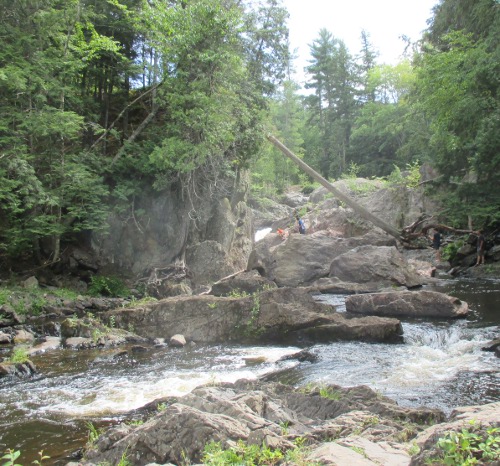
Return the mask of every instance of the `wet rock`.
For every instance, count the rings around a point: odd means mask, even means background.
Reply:
[[[139,345],[135,345],[130,348],[130,353],[134,354],[147,352],[148,350],[148,348],[144,346]]]
[[[267,358],[264,356],[251,356],[249,357],[245,357],[244,360],[245,361],[245,365],[249,366],[253,366],[262,364],[267,362]]]
[[[490,341],[486,346],[482,347],[483,352],[484,351],[488,351],[495,352],[499,347],[500,349],[500,338]]]
[[[94,342],[91,338],[77,337],[70,337],[65,340],[64,345],[66,347],[72,349],[84,349],[91,348],[95,346],[96,346]]]
[[[297,360],[300,362],[309,362],[313,363],[318,361],[318,356],[315,354],[307,350],[303,350],[289,355],[286,355],[280,358],[279,361],[293,360]]]
[[[44,341],[28,350],[29,355],[41,353],[52,350],[58,349],[61,345],[61,337],[56,337],[48,336],[44,338]]]
[[[0,378],[10,376],[22,377],[31,376],[36,373],[36,366],[29,360],[22,363],[16,363],[4,362],[0,363]]]
[[[434,318],[455,318],[466,317],[468,311],[468,307],[467,303],[446,294],[432,291],[405,291],[401,292],[390,292],[363,294],[347,296],[345,300],[347,312],[383,316],[433,317]]]
[[[10,344],[12,340],[10,335],[6,333],[2,332],[0,332],[0,344]]]

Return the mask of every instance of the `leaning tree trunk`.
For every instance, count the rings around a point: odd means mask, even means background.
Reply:
[[[305,163],[292,152],[284,145],[272,135],[268,135],[267,139],[289,158],[298,165],[301,169],[312,177],[332,193],[340,200],[352,208],[355,212],[368,221],[372,223],[400,241],[403,241],[402,233],[390,225],[380,219],[337,189],[324,178]]]

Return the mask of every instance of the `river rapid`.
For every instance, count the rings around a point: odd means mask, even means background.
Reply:
[[[52,457],[43,464],[64,464],[71,460],[71,453],[82,447],[87,440],[90,424],[96,428],[118,422],[127,417],[126,413],[159,398],[172,395],[183,396],[197,386],[210,382],[230,382],[242,378],[254,379],[265,375],[269,379],[297,386],[312,383],[329,383],[347,386],[365,384],[405,406],[426,406],[439,408],[449,413],[454,407],[500,401],[500,359],[480,349],[489,341],[500,336],[500,281],[442,280],[427,288],[455,296],[469,303],[470,313],[466,320],[402,320],[405,341],[400,344],[372,344],[356,342],[341,342],[313,345],[307,349],[318,356],[317,363],[299,363],[295,361],[280,361],[280,357],[297,352],[303,348],[275,346],[242,346],[238,345],[190,346],[180,349],[152,347],[115,358],[116,348],[109,353],[102,350],[58,350],[32,357],[39,375],[27,380],[15,379],[0,379],[0,453],[10,448],[22,451],[19,464],[29,464],[37,458],[40,450]],[[344,299],[339,295],[321,295],[317,300],[335,304],[340,311],[345,312]],[[253,358],[264,358],[265,362],[256,364]]]

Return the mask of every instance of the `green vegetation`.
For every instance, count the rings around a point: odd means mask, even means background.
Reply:
[[[6,449],[5,455],[0,458],[0,460],[4,460],[6,461],[2,463],[2,466],[23,466],[15,462],[19,457],[21,453],[20,451],[16,451],[12,449],[8,449],[7,451]]]
[[[441,255],[442,259],[452,262],[455,258],[458,251],[464,244],[464,240],[459,240],[445,245],[442,249]]]
[[[292,464],[299,466],[316,466],[317,463],[305,461],[308,449],[304,447],[302,440],[296,439],[296,447],[285,452],[279,449],[274,449],[263,445],[259,447],[258,445],[247,445],[240,439],[236,445],[224,450],[219,442],[212,442],[206,445],[202,459],[203,463],[209,466],[240,465],[275,465],[283,463]]]
[[[9,360],[12,364],[23,364],[29,360],[29,355],[28,350],[26,346],[16,346],[13,350],[11,356]]]
[[[90,295],[96,296],[100,295],[112,297],[126,297],[130,295],[130,291],[119,277],[109,276],[96,275],[91,277],[91,282],[88,291]]]
[[[342,395],[340,392],[330,387],[320,387],[319,389],[319,393],[322,398],[325,398],[331,400],[337,401],[341,399]]]
[[[491,427],[484,429],[479,425],[472,424],[470,429],[463,428],[460,432],[449,432],[443,437],[438,440],[437,445],[439,452],[439,456],[435,458],[436,462],[452,466],[457,465],[468,466],[478,464],[491,464],[500,459],[500,429]],[[435,459],[431,459],[432,463]]]
[[[38,452],[39,458],[38,460],[34,460],[33,463],[33,464],[41,466],[45,460],[51,459],[49,458],[51,457],[43,454],[43,450],[42,450]]]
[[[88,435],[87,448],[88,448],[95,444],[99,438],[102,433],[102,429],[99,429],[94,426],[91,422],[87,422],[86,424],[88,431]]]

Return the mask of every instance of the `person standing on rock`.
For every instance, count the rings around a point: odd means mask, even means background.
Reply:
[[[440,247],[441,245],[441,236],[440,231],[436,228],[432,237],[432,247],[436,252],[436,259],[437,261],[441,261]]]
[[[306,232],[305,224],[303,220],[297,215],[296,214],[296,219],[298,223],[298,227],[300,235],[301,234],[305,234]]]
[[[477,233],[478,237],[477,244],[477,261],[475,265],[478,266],[482,264],[484,264],[485,244],[485,238],[483,234],[482,230],[478,230]]]

